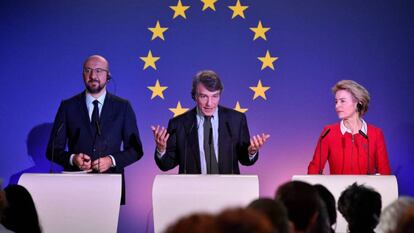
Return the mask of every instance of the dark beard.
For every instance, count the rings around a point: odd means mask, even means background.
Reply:
[[[100,85],[100,84],[95,88],[88,85],[85,85],[88,92],[92,94],[94,94],[98,93],[103,90],[103,87],[104,89],[105,85]]]

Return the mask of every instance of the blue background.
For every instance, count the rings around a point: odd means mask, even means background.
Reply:
[[[261,196],[272,196],[278,185],[288,180],[295,174],[305,174],[318,137],[324,125],[338,121],[330,88],[340,79],[353,79],[365,86],[370,92],[372,101],[365,120],[383,129],[387,144],[392,171],[398,178],[400,194],[414,196],[414,188],[410,177],[414,162],[413,144],[414,140],[413,76],[414,58],[414,2],[407,0],[330,1],[324,0],[299,1],[245,0],[241,4],[250,6],[245,12],[246,18],[231,19],[232,11],[226,6],[235,5],[235,1],[217,1],[215,11],[201,11],[201,1],[183,1],[183,5],[190,5],[186,21],[180,17],[172,19],[173,12],[168,6],[176,5],[177,1],[123,0],[114,1],[46,0],[31,1],[3,0],[0,4],[0,130],[0,175],[7,183],[16,181],[21,172],[48,172],[49,166],[44,154],[52,123],[60,101],[83,91],[82,63],[87,56],[100,53],[109,60],[113,79],[108,87],[109,91],[130,100],[136,113],[145,155],[140,161],[128,167],[126,171],[127,191],[127,205],[121,207],[119,232],[137,232],[152,231],[151,188],[155,175],[161,174],[153,160],[154,145],[150,128],[153,124],[166,125],[172,114],[167,108],[174,108],[179,100],[186,109],[195,106],[190,97],[191,79],[199,69],[213,69],[220,75],[225,85],[221,104],[233,108],[237,100],[246,108],[251,134],[266,132],[272,136],[262,150],[259,161],[253,167],[242,167],[242,174],[259,174]],[[256,27],[259,20],[272,29],[267,34],[267,41],[260,39],[254,41],[250,27]],[[261,63],[257,58],[265,55],[266,50],[280,59],[275,62],[275,71],[267,69],[260,71]],[[146,55],[150,49],[161,58],[156,64],[157,70],[150,68],[143,71],[143,62],[138,58]],[[164,33],[166,40],[150,40],[152,33],[146,28],[154,26],[157,20],[169,30]],[[256,86],[258,79],[271,89],[266,92],[267,100],[253,98],[253,93],[248,87]],[[154,85],[157,79],[168,88],[164,93],[165,99],[157,97],[151,101],[151,93],[146,87]],[[175,174],[176,170],[167,173]]]

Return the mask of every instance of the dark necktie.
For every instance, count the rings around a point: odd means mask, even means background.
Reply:
[[[96,129],[97,125],[98,122],[99,124],[99,108],[98,106],[99,102],[98,100],[94,100],[93,103],[94,106],[91,119],[91,124],[93,129]]]
[[[218,174],[219,172],[218,165],[215,153],[214,146],[214,142],[212,132],[211,116],[205,116],[204,123],[203,128],[204,126],[204,150],[207,168],[207,174]]]

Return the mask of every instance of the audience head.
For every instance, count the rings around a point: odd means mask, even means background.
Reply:
[[[269,219],[273,226],[276,232],[281,233],[289,233],[290,231],[289,221],[286,208],[284,206],[281,202],[268,198],[259,198],[250,203],[247,208],[252,209],[259,212],[263,214]]]
[[[177,222],[170,226],[168,228],[165,233],[215,233],[217,232],[215,228],[215,219],[213,215],[201,213],[196,213],[198,214],[193,214],[182,218],[177,221]]]
[[[2,182],[3,182],[0,178],[0,221],[1,223],[3,211],[6,207],[6,198],[5,193],[2,187]]]
[[[219,214],[216,218],[216,225],[218,229],[218,233],[270,233],[274,233],[271,222],[262,214],[256,211],[248,209],[237,208],[235,209],[229,209],[225,210]]]
[[[401,218],[404,213],[410,206],[414,204],[414,198],[408,197],[399,197],[398,199],[386,207],[381,213],[381,215],[379,223],[377,227],[377,232],[382,233],[395,233],[397,226],[398,222]]]
[[[324,202],[329,219],[329,225],[331,226],[331,230],[333,230],[332,227],[336,222],[337,215],[336,212],[336,203],[335,199],[333,195],[325,186],[318,184],[314,185],[314,186],[319,195],[319,196],[323,202]]]
[[[345,219],[348,223],[348,228],[350,232],[372,232],[378,223],[381,211],[381,195],[374,190],[363,185],[358,185],[355,183],[341,193],[340,197],[338,201],[338,206],[339,212],[343,215]]]
[[[396,228],[396,233],[412,233],[414,230],[414,205],[411,205],[403,214],[401,218],[398,223],[397,230]]]
[[[7,206],[4,211],[3,225],[7,228],[17,233],[41,233],[37,212],[32,198],[29,192],[23,186],[17,185],[9,185],[4,189],[7,202]]]
[[[314,232],[318,226],[318,217],[324,208],[323,204],[315,188],[311,185],[307,183],[300,181],[292,181],[284,184],[279,187],[276,193],[275,199],[282,202],[285,206],[288,212],[289,219],[293,224],[296,232]]]

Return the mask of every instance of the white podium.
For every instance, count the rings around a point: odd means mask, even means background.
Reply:
[[[121,174],[33,174],[27,173],[22,175],[18,183],[26,188],[31,194],[35,203],[41,226],[44,233],[71,233],[75,232],[84,233],[89,232],[112,233],[116,233],[120,208],[121,190]]]
[[[335,198],[337,204],[341,193],[350,185],[356,182],[359,185],[363,184],[370,187],[374,189],[381,194],[382,200],[382,208],[384,208],[392,202],[398,198],[398,186],[397,181],[395,176],[377,175],[296,175],[292,177],[292,180],[297,180],[306,182],[312,184],[320,184],[324,186],[332,193]],[[347,232],[347,222],[339,212],[337,209],[337,221],[336,232],[344,233]]]
[[[259,197],[259,184],[257,175],[157,175],[154,180],[152,193],[153,203],[154,230],[156,233],[163,232],[168,226],[184,216],[197,212],[217,213],[225,208],[234,207],[243,207]]]

